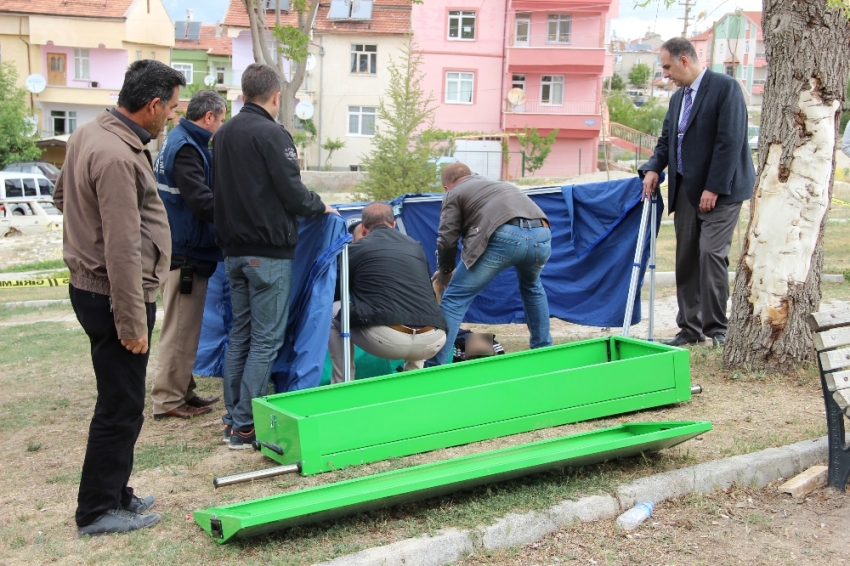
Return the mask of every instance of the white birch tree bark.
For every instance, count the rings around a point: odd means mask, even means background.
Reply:
[[[769,70],[765,90],[759,145],[758,175],[743,252],[738,264],[727,338],[723,358],[727,369],[744,368],[782,372],[802,361],[813,359],[814,352],[811,333],[804,318],[818,309],[821,297],[820,282],[823,259],[822,239],[831,196],[838,124],[850,67],[850,25],[842,11],[828,7],[828,0],[764,0],[763,29]]]

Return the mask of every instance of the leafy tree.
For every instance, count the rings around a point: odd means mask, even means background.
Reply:
[[[615,73],[612,77],[606,80],[606,85],[610,90],[619,91],[624,90],[626,86],[625,82],[620,75]]]
[[[0,168],[10,163],[38,160],[42,154],[35,144],[36,136],[30,133],[33,128],[32,123],[28,120],[29,114],[25,104],[26,90],[16,86],[18,75],[12,63],[4,62],[0,67]]]
[[[377,112],[377,122],[371,152],[361,160],[366,173],[358,188],[369,198],[375,200],[387,200],[406,193],[417,193],[430,188],[436,175],[436,166],[433,157],[433,143],[419,133],[423,130],[427,130],[433,122],[433,98],[424,92],[422,85],[423,76],[419,69],[422,57],[409,37],[401,49],[401,55],[398,59],[390,57],[388,70],[390,77],[386,96],[381,98]]]
[[[650,98],[639,108],[635,106],[631,98],[622,92],[616,92],[608,96],[606,100],[609,110],[610,121],[618,123],[639,131],[656,136],[660,134],[661,129],[667,108],[660,103],[657,98]]]
[[[522,134],[517,134],[518,141],[525,153],[525,171],[532,174],[541,168],[550,153],[559,129],[555,129],[546,136],[541,136],[535,127],[530,129],[525,129]]]
[[[241,0],[247,11],[249,18],[253,52],[255,62],[268,64],[276,70],[281,80],[281,102],[277,120],[289,131],[293,131],[295,95],[302,84],[306,73],[306,65],[302,64],[307,58],[312,26],[319,6],[319,0],[291,0],[289,10],[297,12],[297,25],[280,25],[281,0],[271,1],[270,8],[274,7],[275,24],[271,30],[271,48],[267,39],[267,0]],[[294,73],[291,69],[288,77],[283,70],[284,59],[290,60],[294,65]]]
[[[333,152],[337,150],[341,149],[345,146],[345,142],[341,140],[335,139],[328,139],[321,147],[328,152],[325,163],[324,168],[326,170],[330,170],[330,163]]]
[[[317,135],[317,129],[312,119],[301,120],[301,127],[295,130],[292,136],[293,138],[293,143],[300,148],[300,154],[302,158],[305,158],[307,148],[315,142]]]
[[[649,82],[651,74],[651,70],[649,66],[643,63],[639,63],[634,65],[629,73],[629,82],[633,85],[640,87],[646,86]]]

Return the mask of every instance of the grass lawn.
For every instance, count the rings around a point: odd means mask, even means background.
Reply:
[[[0,505],[7,520],[0,522],[0,546],[6,548],[2,564],[160,564],[186,562],[209,564],[307,564],[450,527],[469,528],[486,524],[510,512],[543,509],[562,500],[609,492],[619,483],[663,471],[825,435],[823,408],[816,367],[804,365],[788,375],[724,371],[719,350],[699,346],[690,349],[692,380],[706,390],[687,403],[554,428],[307,477],[287,476],[214,490],[212,477],[273,466],[273,462],[254,452],[233,452],[219,442],[221,404],[210,414],[192,421],[152,420],[150,402],[146,408],[147,419],[137,445],[132,485],[143,495],[154,492],[159,499],[155,510],[163,514],[163,522],[152,529],[130,534],[83,540],[76,539],[73,515],[88,423],[96,395],[86,336],[75,322],[38,322],[29,314],[3,321],[0,332],[5,359],[0,380],[0,446],[4,452],[4,474],[0,475]],[[714,430],[679,447],[656,454],[575,469],[564,469],[310,526],[299,527],[223,546],[217,545],[189,519],[194,510],[515,444],[640,420],[712,420]],[[849,283],[824,286],[825,299],[848,296]],[[199,378],[201,394],[221,393],[219,379]],[[147,387],[155,370],[158,338],[155,334]],[[373,426],[386,426],[392,423],[369,423]]]
[[[276,465],[253,451],[229,451],[220,441],[221,404],[215,405],[212,413],[190,421],[152,420],[150,399],[146,407],[146,421],[136,447],[136,463],[131,483],[140,495],[155,494],[163,521],[153,528],[130,534],[78,540],[73,516],[88,427],[96,395],[87,340],[68,305],[39,309],[0,309],[0,340],[4,361],[0,369],[0,447],[4,453],[0,487],[0,548],[6,548],[0,560],[4,566],[40,564],[163,564],[302,565],[452,527],[469,528],[490,523],[508,513],[546,508],[562,500],[610,492],[615,485],[642,476],[825,435],[823,404],[816,366],[805,364],[786,375],[725,371],[719,350],[699,345],[690,349],[692,382],[702,385],[705,392],[686,403],[522,434],[308,477],[287,476],[214,490],[212,478]],[[568,468],[314,525],[298,527],[220,547],[191,520],[192,511],[486,450],[641,420],[711,420],[715,429],[701,437],[660,453],[579,468]],[[825,238],[825,272],[846,272],[850,267],[846,242],[850,241],[850,227],[843,210],[831,212]],[[0,291],[0,302],[67,297],[67,288],[31,288]],[[673,225],[664,224],[658,239],[658,270],[673,271]],[[850,282],[822,285],[824,300],[850,300]],[[221,394],[220,379],[198,378],[200,395]],[[158,326],[148,368],[148,391],[157,365]],[[737,233],[730,260],[734,267],[740,245]],[[516,339],[511,345],[517,350],[525,340]],[[393,423],[363,423],[367,426],[389,426]]]

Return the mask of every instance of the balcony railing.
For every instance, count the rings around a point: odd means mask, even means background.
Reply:
[[[514,105],[505,100],[505,112],[508,113],[572,115],[598,115],[601,111],[599,101],[565,101],[561,104],[548,104],[537,101],[527,101],[521,105]]]
[[[567,48],[577,49],[596,48],[602,48],[606,47],[604,40],[605,38],[599,34],[570,34],[569,42],[547,42],[548,34],[542,34],[536,33],[529,36],[524,40],[517,40],[516,34],[510,35],[508,46],[516,48],[550,49]]]

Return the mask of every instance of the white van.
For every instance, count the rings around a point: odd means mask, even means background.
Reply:
[[[52,182],[43,175],[27,173],[0,171],[0,205],[8,200],[18,201],[23,200],[52,200],[54,186]],[[9,202],[9,210],[16,215],[26,215],[25,208]]]

